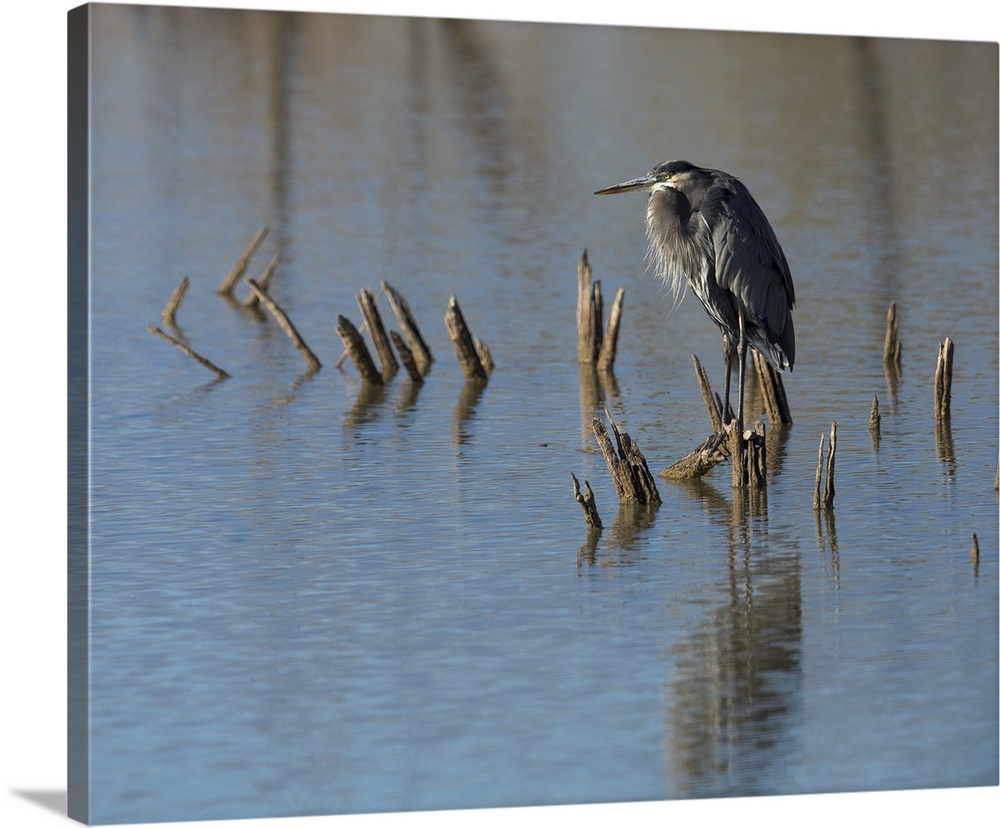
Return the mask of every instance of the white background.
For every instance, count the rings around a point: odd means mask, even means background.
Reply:
[[[2,81],[3,141],[2,233],[4,269],[0,278],[3,388],[0,481],[4,532],[0,604],[4,654],[0,735],[0,825],[21,828],[67,824],[66,817],[37,801],[49,802],[66,788],[65,611],[66,570],[65,351],[66,12],[75,4],[47,0],[21,0],[6,7]],[[700,3],[633,0],[586,4],[552,0],[324,0],[162,3],[156,5],[191,5],[611,24],[998,41],[998,12],[992,0],[959,0],[921,4],[842,0],[825,7],[792,2],[721,0]],[[191,826],[254,828],[387,828],[421,826],[507,826],[515,820],[525,828],[573,821],[573,825],[712,825],[735,822],[745,825],[896,825],[991,824],[1000,810],[1000,788],[968,790],[777,798],[464,812],[185,823]],[[984,559],[996,563],[996,550],[985,552]]]

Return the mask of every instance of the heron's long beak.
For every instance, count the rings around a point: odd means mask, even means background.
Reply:
[[[641,177],[628,181],[595,191],[596,195],[617,194],[636,191],[650,191],[656,182],[656,177],[649,175]]]

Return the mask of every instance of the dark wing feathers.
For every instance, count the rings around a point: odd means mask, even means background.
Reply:
[[[789,367],[794,363],[794,334],[791,317],[791,309],[794,303],[794,290],[788,265],[774,231],[763,212],[743,184],[730,176],[718,177],[706,194],[701,211],[712,233],[715,254],[716,278],[720,286],[734,294],[742,305],[747,323],[749,342],[779,368],[786,359]]]

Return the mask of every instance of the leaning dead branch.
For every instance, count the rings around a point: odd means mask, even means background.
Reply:
[[[280,254],[276,254],[270,261],[261,275],[256,281],[263,291],[267,292],[270,282],[277,267],[280,261]],[[247,309],[254,310],[258,308],[259,304],[259,300],[255,294],[251,291],[243,301],[242,306]]]
[[[355,326],[344,316],[338,314],[336,330],[360,377],[363,381],[374,385],[382,385],[384,380],[369,352],[363,338]]]
[[[383,379],[388,380],[398,371],[399,365],[394,353],[388,336],[376,306],[375,298],[369,289],[365,288],[358,295],[357,300],[365,321],[364,326],[368,330],[381,365]]]
[[[399,356],[399,358],[410,377],[416,383],[423,383],[423,378],[417,366],[412,352],[398,332],[393,329],[390,333],[392,341]]]
[[[716,399],[713,395],[706,373],[696,355],[692,354],[693,361],[697,379],[715,433],[717,434],[723,431],[723,425],[721,409]]]
[[[883,356],[883,362],[887,365],[899,367],[901,363],[901,344],[899,340],[899,328],[896,310],[896,302],[893,300],[887,312],[886,329],[884,341]]]
[[[625,288],[621,287],[617,292],[609,314],[608,324],[601,342],[597,366],[601,372],[611,372],[616,357],[619,331]]]
[[[224,296],[232,296],[235,285],[244,275],[251,259],[269,232],[269,228],[264,226],[251,241],[239,259],[219,285],[216,292]]]
[[[586,493],[581,492],[580,486],[576,477],[571,473],[573,484],[574,496],[577,502],[581,505],[587,524],[593,528],[600,529],[603,525],[596,507],[596,503],[593,491],[588,481],[583,481],[586,488]]]
[[[635,442],[626,432],[620,432],[606,408],[605,413],[611,425],[617,444],[613,444],[602,421],[598,418],[593,419],[593,429],[617,491],[620,503],[659,504],[661,500],[654,478],[642,453]]]
[[[942,421],[950,417],[951,390],[954,349],[954,343],[950,338],[946,338],[939,346],[934,385],[934,395],[935,417],[936,421]]]
[[[293,343],[305,359],[311,371],[318,371],[321,367],[321,363],[302,338],[285,312],[278,305],[261,287],[257,281],[249,277],[245,277],[244,281],[259,301],[268,311]]]
[[[164,309],[161,315],[162,321],[169,326],[174,327],[176,314],[178,308],[189,286],[189,279],[185,275],[178,286],[174,291]]]
[[[831,427],[829,445],[826,457],[826,477],[825,486],[821,488],[823,464],[824,435],[821,435],[813,499],[813,506],[815,510],[832,508],[835,495],[835,465],[836,443],[836,422],[832,422]]]
[[[488,376],[488,372],[483,364],[476,346],[476,342],[469,329],[459,306],[456,298],[453,294],[450,298],[445,318],[445,322],[454,347],[457,358],[467,379],[486,380]]]
[[[784,388],[781,374],[769,364],[765,358],[755,350],[752,350],[754,366],[766,413],[772,426],[791,425],[792,420]]]
[[[730,456],[730,449],[727,435],[721,429],[712,434],[696,449],[661,472],[660,476],[675,480],[699,478],[707,474],[710,470]]]
[[[215,365],[206,358],[195,352],[186,345],[175,338],[167,334],[157,327],[147,325],[147,330],[157,336],[173,345],[181,351],[199,363],[215,373],[222,379],[229,378],[230,374]]]
[[[381,282],[381,289],[386,293],[402,333],[412,352],[414,360],[421,374],[425,374],[433,361],[433,357],[430,350],[421,334],[406,300],[401,293],[384,281]]]

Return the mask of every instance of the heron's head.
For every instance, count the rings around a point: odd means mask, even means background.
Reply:
[[[663,188],[671,188],[690,196],[697,191],[705,189],[711,182],[711,172],[683,160],[673,160],[660,163],[644,176],[598,190],[595,194],[602,195],[641,191],[649,192]]]

